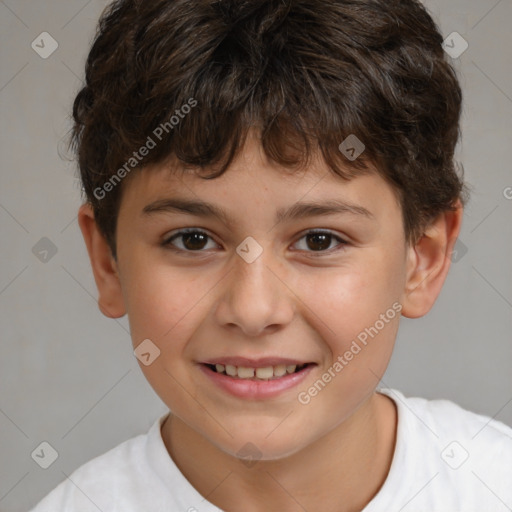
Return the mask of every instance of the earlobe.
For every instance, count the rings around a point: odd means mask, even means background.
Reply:
[[[428,313],[433,306],[442,288],[451,264],[451,257],[454,246],[460,231],[463,214],[463,206],[458,200],[455,204],[457,210],[442,213],[428,226],[420,240],[413,246],[408,248],[407,261],[407,273],[405,287],[402,300],[402,315],[409,318],[418,318]]]
[[[95,280],[99,293],[98,304],[100,311],[106,316],[112,318],[118,318],[123,316],[126,312],[117,265],[113,257],[108,243],[96,224],[93,210],[90,204],[86,203],[81,206],[78,213],[78,222],[84,238],[89,256]]]

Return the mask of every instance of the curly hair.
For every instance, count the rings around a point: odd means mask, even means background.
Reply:
[[[86,81],[73,103],[74,122],[70,142],[77,156],[83,190],[88,202],[92,205],[97,223],[116,258],[115,235],[122,188],[111,180],[125,176],[130,169],[162,162],[173,155],[183,168],[193,169],[206,180],[222,175],[243,146],[249,129],[258,129],[264,154],[284,167],[306,166],[313,152],[320,154],[331,171],[345,180],[370,172],[370,163],[393,188],[401,206],[406,242],[415,243],[429,222],[444,211],[453,210],[456,199],[465,204],[467,190],[455,166],[454,153],[459,136],[462,93],[456,74],[442,47],[443,39],[435,22],[418,0],[116,0],[103,12],[86,64]],[[366,147],[358,159],[348,159],[338,146],[350,135],[355,135]]]

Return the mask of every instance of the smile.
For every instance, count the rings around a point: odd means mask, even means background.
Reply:
[[[295,373],[301,371],[307,364],[299,365],[286,365],[282,364],[273,366],[260,367],[256,368],[243,366],[236,366],[228,364],[224,365],[222,364],[206,365],[218,373],[230,376],[231,377],[241,379],[266,380],[278,379],[286,375]]]
[[[214,388],[238,398],[253,400],[261,400],[275,397],[298,386],[317,365],[316,363],[304,363],[299,361],[285,360],[265,360],[255,361],[226,358],[228,359],[199,363],[199,369],[208,379],[209,383],[214,384]]]

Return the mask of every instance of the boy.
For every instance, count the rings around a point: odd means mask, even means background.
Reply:
[[[75,99],[73,138],[87,201],[79,210],[79,222],[92,264],[102,313],[114,319],[128,314],[134,351],[144,375],[171,412],[158,419],[147,434],[132,438],[78,469],[36,506],[35,511],[226,511],[230,512],[321,511],[498,511],[512,508],[512,429],[490,418],[466,411],[451,402],[406,398],[397,390],[376,389],[390,359],[401,315],[415,319],[428,313],[440,292],[450,266],[450,258],[461,224],[467,190],[454,168],[453,156],[459,133],[461,90],[443,52],[440,31],[420,3],[413,0],[317,0],[299,1],[127,0],[115,2],[104,14],[86,65],[86,84]]]

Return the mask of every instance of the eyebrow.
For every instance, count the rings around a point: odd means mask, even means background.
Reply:
[[[287,208],[281,208],[277,210],[275,219],[276,223],[316,216],[324,216],[336,214],[348,214],[365,217],[369,219],[375,219],[374,215],[367,209],[359,205],[349,203],[339,200],[328,200],[321,202],[298,202]],[[229,214],[222,208],[204,201],[183,199],[184,198],[167,198],[154,201],[143,208],[142,213],[144,216],[156,213],[163,213],[167,212],[178,213],[186,213],[201,217],[214,217],[229,225],[231,220]]]

